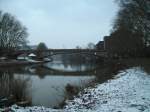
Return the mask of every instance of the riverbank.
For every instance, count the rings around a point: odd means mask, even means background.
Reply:
[[[24,107],[13,106],[9,108],[15,112],[41,112],[143,112],[149,112],[150,110],[150,74],[147,72],[141,67],[135,67],[121,71],[112,79],[105,82],[101,84],[97,84],[95,87],[84,89],[84,91],[79,93],[73,100],[68,100],[66,101],[66,105],[64,109],[58,109],[60,110],[42,107],[28,107],[22,108]]]
[[[87,111],[92,112],[90,111],[102,112],[142,112],[140,111],[149,112],[150,110],[150,75],[146,72],[140,67],[137,67],[133,68],[122,71],[111,80],[109,80],[106,82],[105,83],[96,85],[95,88],[91,88],[85,89],[85,92],[78,95],[80,96],[72,101],[67,101],[67,104],[65,109],[73,111],[80,111],[80,110],[85,112]]]

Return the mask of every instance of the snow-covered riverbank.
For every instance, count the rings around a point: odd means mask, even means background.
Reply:
[[[136,67],[136,68],[127,69],[127,70],[120,72],[114,79],[106,81],[105,83],[96,85],[94,88],[90,88],[86,89],[85,90],[84,92],[79,94],[74,100],[70,101],[66,101],[67,105],[66,106],[63,110],[56,110],[48,108],[41,107],[37,107],[21,108],[14,106],[11,107],[11,110],[13,110],[16,112],[76,112],[125,112],[150,112],[150,75],[145,72],[140,67]]]
[[[92,111],[90,110],[101,112],[146,112],[150,112],[150,75],[149,75],[142,70],[143,69],[136,67],[138,68],[134,68],[123,71],[116,76],[115,79],[109,81],[105,83],[97,85],[95,88],[85,90],[84,94],[80,94],[79,97],[80,98],[76,98],[72,101],[68,101],[68,106],[67,104],[66,109],[73,110],[87,110]]]

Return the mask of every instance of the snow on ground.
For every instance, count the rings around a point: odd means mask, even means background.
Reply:
[[[79,97],[74,99],[73,101],[68,101],[67,104],[66,108],[67,110],[78,111],[82,111],[82,110],[86,111],[86,110],[90,112],[90,111],[101,112],[150,112],[150,75],[149,75],[142,70],[141,68],[137,67],[138,68],[134,68],[123,71],[116,76],[115,79],[110,80],[105,83],[97,85],[95,88],[90,89],[86,89],[84,93],[79,95]]]
[[[42,107],[35,106],[31,107],[27,107],[23,108],[25,107],[20,107],[16,105],[13,105],[12,107],[5,109],[0,109],[0,112],[65,112],[63,110],[59,110],[48,108],[43,107],[41,106]]]
[[[70,101],[66,101],[67,105],[66,106],[63,110],[56,110],[48,108],[40,107],[34,107],[22,108],[14,106],[10,108],[16,112],[150,112],[150,76],[139,67],[128,69],[126,70],[121,72],[113,79],[106,82],[102,84],[99,84],[92,88],[85,89],[85,91],[79,94],[74,100]]]

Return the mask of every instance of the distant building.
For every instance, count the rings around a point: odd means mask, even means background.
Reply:
[[[111,46],[112,42],[111,44],[112,39],[111,36],[105,36],[104,39],[104,49],[107,51],[111,51],[112,49],[112,44]]]
[[[31,57],[35,57],[37,56],[33,53],[32,53],[27,56]]]
[[[28,55],[29,59],[33,59],[36,60],[37,59],[37,55],[33,54],[35,53],[31,53]]]
[[[96,49],[103,50],[104,50],[104,41],[99,41],[96,45]]]

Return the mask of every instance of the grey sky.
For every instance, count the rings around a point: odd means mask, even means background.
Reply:
[[[8,12],[15,16],[28,28],[30,45],[31,44],[37,44],[40,42],[45,42],[49,48],[74,48],[78,45],[84,47],[88,43],[90,42],[97,43],[100,39],[101,41],[103,36],[108,35],[111,29],[111,25],[113,21],[117,11],[117,7],[113,0],[0,0],[0,10],[3,10],[4,12]]]

